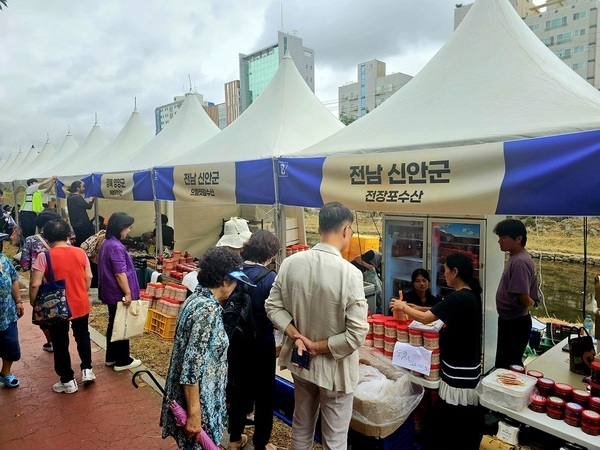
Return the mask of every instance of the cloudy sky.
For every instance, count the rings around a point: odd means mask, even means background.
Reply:
[[[206,100],[216,103],[224,102],[223,83],[239,78],[238,53],[248,53],[276,42],[279,29],[295,34],[303,39],[305,46],[314,49],[316,95],[322,102],[330,103],[337,98],[337,87],[349,81],[356,81],[356,64],[375,58],[386,62],[388,73],[401,72],[414,75],[426,64],[452,33],[455,0],[161,0],[8,0],[8,7],[0,12],[0,154],[7,155],[34,145],[40,150],[48,134],[53,145],[58,149],[69,129],[81,144],[94,124],[94,115],[98,113],[98,122],[109,139],[113,139],[131,115],[137,97],[137,107],[150,128],[154,131],[154,109],[189,90],[188,74],[192,77],[193,86]]]

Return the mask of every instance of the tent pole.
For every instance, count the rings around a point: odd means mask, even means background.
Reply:
[[[153,194],[153,199],[155,210],[155,219],[156,237],[155,256],[158,262],[158,256],[163,254],[162,230],[162,226],[160,218],[160,201],[156,197],[156,189],[155,185],[156,175],[154,169],[151,169],[151,182]]]
[[[583,294],[582,321],[584,321],[586,317],[586,308],[587,286],[587,243],[588,223],[587,216],[583,216],[583,248],[584,252],[583,259],[584,270],[583,287]]]
[[[278,160],[275,156],[273,159],[274,189],[275,196],[274,219],[274,225],[275,233],[280,242],[280,251],[276,259],[277,269],[286,255],[286,225],[285,208],[279,201],[279,187],[278,176],[279,172],[278,167]]]

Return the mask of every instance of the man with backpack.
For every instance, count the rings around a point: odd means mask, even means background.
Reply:
[[[351,211],[338,202],[324,204],[319,213],[319,233],[322,241],[309,251],[300,252],[286,258],[283,262],[265,305],[268,317],[285,336],[279,360],[280,364],[290,369],[294,382],[295,407],[292,424],[292,450],[312,450],[315,429],[319,408],[322,416],[322,435],[324,447],[333,450],[345,450],[353,405],[353,394],[358,382],[358,349],[363,343],[368,330],[367,319],[367,304],[364,291],[362,274],[355,266],[342,258],[341,253],[349,244],[353,231],[351,227],[354,217]]]
[[[280,244],[276,236],[269,231],[259,229],[253,233],[241,250],[241,255],[245,260],[243,269],[256,287],[238,284],[237,291],[229,299],[224,308],[223,319],[226,330],[230,336],[230,344],[228,353],[230,393],[229,400],[229,427],[230,441],[228,450],[242,448],[249,439],[243,432],[247,414],[254,407],[254,426],[253,442],[255,450],[276,450],[275,446],[269,442],[272,430],[275,389],[275,375],[276,353],[273,325],[267,317],[264,305],[276,276],[275,272],[267,267],[279,252]],[[237,311],[233,310],[234,305],[239,305]]]

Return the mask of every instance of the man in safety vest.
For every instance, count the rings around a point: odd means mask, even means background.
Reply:
[[[23,238],[26,238],[35,234],[36,230],[36,226],[35,222],[38,214],[43,211],[43,202],[42,195],[39,188],[47,186],[46,191],[48,191],[56,181],[56,175],[41,182],[39,182],[34,178],[27,180],[27,186],[25,196],[20,211],[19,217]]]

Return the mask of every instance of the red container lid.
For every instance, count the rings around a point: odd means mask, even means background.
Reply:
[[[564,383],[555,383],[554,388],[556,393],[570,394],[573,390],[572,386],[568,384]]]
[[[525,372],[526,372],[524,367],[520,365],[512,364],[514,365],[510,365],[509,369],[514,372],[525,374]]]
[[[435,354],[440,353],[440,349],[438,347],[437,349],[433,349],[432,352],[432,354]]]
[[[551,396],[547,398],[547,404],[553,406],[561,408],[563,408],[565,404],[565,400],[559,397]]]
[[[543,373],[539,371],[534,370],[530,370],[525,373],[529,376],[536,378],[543,378]]]
[[[549,388],[553,388],[555,384],[554,380],[547,378],[543,377],[537,379],[537,384],[544,387]]]
[[[572,392],[573,399],[579,402],[586,402],[590,399],[591,395],[590,393],[584,390],[578,389],[574,389]]]
[[[373,317],[373,322],[374,324],[378,324],[385,325],[386,320],[385,316],[383,317]]]
[[[373,319],[386,318],[386,316],[382,314],[374,314],[371,316]]]
[[[591,396],[589,399],[589,404],[590,406],[594,406],[598,408],[600,408],[600,397],[595,396]]]
[[[600,371],[600,361],[593,361],[591,364],[591,369],[594,370]]]
[[[422,335],[422,331],[417,329],[409,329],[409,334],[418,335]]]
[[[384,339],[384,341],[391,342],[395,342],[397,341],[396,337],[391,337],[385,336]]]
[[[600,414],[594,411],[590,410],[583,410],[581,414],[582,416],[582,420],[587,420],[585,421],[593,422],[598,425],[600,425]]]
[[[396,329],[402,331],[407,331],[408,329],[408,324],[406,323],[399,323],[396,325]]]
[[[367,323],[373,324],[372,323],[374,322],[374,318],[373,320],[372,316],[368,317],[367,318]]]
[[[538,394],[535,394],[531,396],[531,399],[532,403],[533,403],[540,406],[545,406],[547,401],[546,397],[543,396]]]
[[[424,338],[433,339],[439,338],[439,334],[438,332],[428,331],[427,332],[423,332],[423,336]]]
[[[374,337],[373,333],[369,333],[367,334],[365,339],[368,340],[373,340],[373,335]]]
[[[434,364],[430,365],[430,370],[439,370],[440,365],[438,364]]]
[[[394,327],[394,329],[399,322],[394,318],[387,318],[385,321],[385,326]]]
[[[582,406],[577,403],[571,402],[567,402],[565,405],[565,409],[570,411],[576,413],[580,414],[584,409],[583,406]]]

